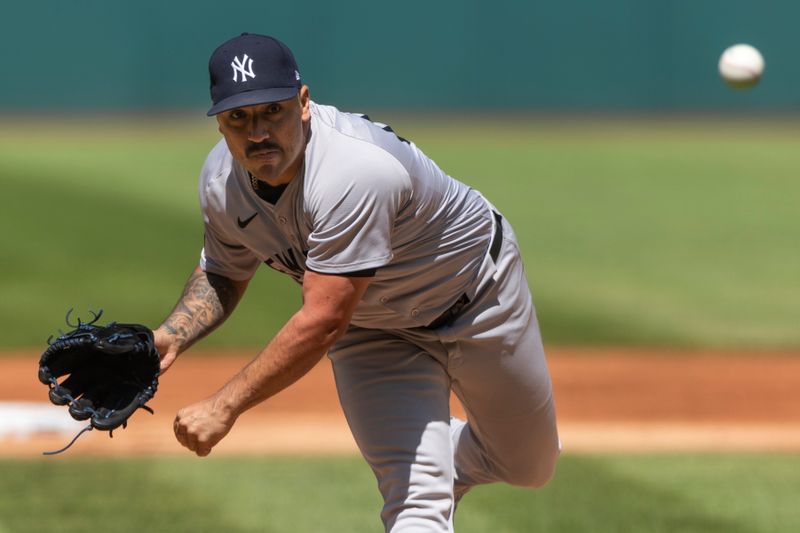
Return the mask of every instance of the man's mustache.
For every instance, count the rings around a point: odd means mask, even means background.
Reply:
[[[264,150],[280,150],[279,146],[273,142],[265,140],[259,143],[252,143],[248,145],[245,151],[247,157],[256,152]]]

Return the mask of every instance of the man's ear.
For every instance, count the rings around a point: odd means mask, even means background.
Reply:
[[[309,89],[307,85],[303,85],[300,89],[298,95],[301,108],[302,112],[302,118],[304,122],[310,120],[310,94]]]

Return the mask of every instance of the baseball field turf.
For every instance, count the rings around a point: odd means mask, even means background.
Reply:
[[[381,505],[372,474],[359,458],[322,458],[272,457],[231,459],[193,459],[142,459],[123,461],[88,459],[23,462],[0,461],[0,531],[19,533],[48,531],[171,532],[367,533],[382,530],[376,511]],[[796,456],[709,455],[613,456],[565,456],[552,483],[537,493],[505,486],[479,487],[465,497],[455,518],[459,533],[525,533],[534,532],[585,533],[790,533],[800,529],[800,510],[796,504],[796,490],[800,480]]]
[[[415,142],[452,175],[484,192],[508,217],[518,233],[547,344],[796,349],[800,344],[800,311],[799,122],[794,120],[629,118],[587,120],[546,118],[400,119],[369,112]],[[0,211],[2,263],[0,314],[4,348],[39,347],[61,326],[68,307],[87,317],[89,309],[105,308],[109,320],[141,321],[154,326],[170,311],[202,245],[202,228],[196,196],[196,177],[208,150],[218,138],[213,121],[171,117],[97,117],[57,120],[6,118],[0,127],[0,167],[5,205]],[[379,494],[368,468],[359,457],[247,457],[102,459],[68,455],[46,460],[0,459],[0,533],[52,531],[187,531],[378,532]],[[739,455],[564,455],[553,483],[535,493],[503,486],[481,487],[465,498],[457,519],[459,532],[690,532],[772,533],[800,531],[800,512],[796,504],[800,457],[764,454]],[[205,346],[258,346],[270,337],[300,302],[299,289],[289,280],[266,270],[257,276],[236,314]]]

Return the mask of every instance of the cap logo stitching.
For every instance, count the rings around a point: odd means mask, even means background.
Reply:
[[[253,59],[249,58],[247,54],[244,54],[241,60],[236,55],[231,63],[233,70],[233,82],[239,82],[238,75],[241,74],[241,81],[243,82],[247,81],[248,76],[253,78],[257,77],[256,76],[252,69]],[[247,68],[244,67],[246,63]]]

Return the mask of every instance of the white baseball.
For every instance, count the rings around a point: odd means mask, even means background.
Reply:
[[[765,63],[762,54],[754,47],[747,44],[736,44],[726,49],[721,56],[719,62],[719,71],[722,77],[729,86],[738,89],[747,89],[756,85],[760,80],[764,70]]]

